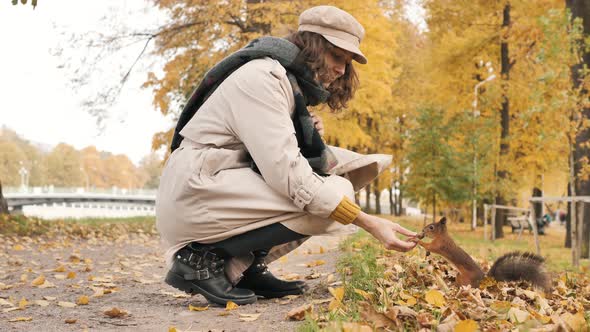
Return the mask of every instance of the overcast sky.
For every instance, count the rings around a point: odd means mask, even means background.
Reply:
[[[120,28],[125,25],[155,27],[159,18],[157,10],[149,7],[148,1],[107,0],[93,1],[57,0],[39,0],[35,11],[30,4],[13,6],[10,1],[0,1],[0,41],[3,49],[0,64],[0,125],[5,125],[26,139],[45,144],[54,145],[63,142],[80,149],[93,144],[100,150],[125,154],[135,163],[150,152],[152,136],[155,132],[170,128],[173,124],[153,108],[151,91],[140,88],[149,70],[158,70],[145,61],[135,68],[130,80],[125,85],[116,104],[109,111],[110,117],[106,124],[106,130],[100,135],[95,119],[79,106],[92,92],[117,84],[120,77],[118,72],[109,76],[103,73],[108,68],[118,69],[130,67],[143,45],[132,45],[125,51],[109,57],[95,68],[89,63],[80,63],[81,59],[90,52],[86,47],[69,47],[68,38],[73,34],[82,34],[86,32],[110,32],[108,22],[112,22]],[[89,70],[97,75],[86,89],[79,90],[73,89],[71,82],[74,66]],[[61,46],[65,49],[61,55],[54,55]]]

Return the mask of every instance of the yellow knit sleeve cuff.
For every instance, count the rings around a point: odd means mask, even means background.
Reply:
[[[350,224],[356,219],[359,214],[361,210],[360,206],[351,201],[348,197],[345,196],[336,208],[331,214],[328,218],[343,224]]]

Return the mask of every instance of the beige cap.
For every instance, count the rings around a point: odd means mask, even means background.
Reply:
[[[364,36],[365,31],[362,25],[350,14],[334,6],[317,6],[306,10],[299,16],[299,26],[298,31],[308,31],[320,34],[335,46],[354,53],[354,59],[361,64],[367,64],[367,59],[359,48],[360,43]]]

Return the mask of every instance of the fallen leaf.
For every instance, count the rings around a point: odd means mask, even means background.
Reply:
[[[566,313],[562,315],[561,314],[561,319],[574,331],[588,331],[588,326],[585,319],[583,312],[577,312],[574,316],[570,313]]]
[[[67,278],[68,279],[74,279],[76,277],[76,273],[72,271],[70,271],[69,273],[68,271]]]
[[[73,324],[77,322],[77,319],[65,319],[65,323],[68,324]]]
[[[58,298],[55,297],[49,296],[43,296],[43,300],[44,299],[48,301],[54,301]]]
[[[75,303],[63,301],[59,301],[58,304],[59,306],[67,308],[73,308],[77,306]]]
[[[52,283],[46,280],[44,280],[46,281],[42,284],[37,287],[39,288],[43,288],[41,289],[50,288],[55,288],[56,286]]]
[[[63,265],[60,265],[56,268],[52,271],[57,272],[65,272],[66,270],[65,266],[62,264]]]
[[[79,297],[76,303],[76,304],[81,305],[87,305],[89,304],[89,300],[88,296],[84,295],[83,295]]]
[[[49,301],[43,300],[36,300],[34,301],[33,302],[33,303],[42,307],[45,307],[49,305],[50,303]]]
[[[10,319],[9,322],[19,322],[32,321],[32,317],[15,317],[17,318]]]
[[[371,304],[365,301],[359,302],[360,308],[359,312],[364,321],[368,322],[373,325],[375,329],[382,329],[382,328],[397,324],[397,319],[393,320],[384,314],[376,311]]]
[[[306,312],[310,314],[313,313],[313,305],[311,304],[306,304],[301,306],[294,308],[287,313],[287,318],[292,320],[296,320],[300,321],[305,319]]]
[[[104,312],[104,316],[105,315],[111,318],[121,318],[127,316],[128,314],[126,311],[118,309],[119,308],[114,307],[113,308]]]
[[[299,274],[295,273],[290,273],[283,276],[283,279],[289,281],[296,280],[300,280],[301,278],[301,276]]]
[[[244,314],[240,313],[239,315],[240,317],[238,318],[242,321],[249,322],[257,320],[261,314],[260,313],[256,314]]]
[[[226,303],[226,307],[225,310],[228,311],[234,310],[238,308],[239,306],[235,303],[231,301],[229,301]]]
[[[7,300],[0,298],[0,306],[7,306],[12,307],[13,305],[12,303],[7,301]]]
[[[21,251],[25,249],[22,245],[18,244],[16,245],[14,245],[12,249],[16,251]]]
[[[428,291],[425,295],[425,300],[430,304],[439,307],[443,307],[446,303],[446,301],[443,295],[440,291],[432,289]]]
[[[209,306],[208,305],[204,307],[193,306],[189,304],[189,311],[204,311],[209,309]]]
[[[18,306],[21,309],[25,309],[28,304],[28,302],[24,297],[19,301]]]
[[[325,260],[317,260],[310,262],[305,265],[308,267],[314,267],[324,265],[326,263]]]
[[[31,282],[31,285],[34,286],[39,286],[45,283],[45,277],[44,275],[40,275]]]
[[[178,332],[176,328],[174,326],[170,326],[168,330],[168,332]]]
[[[504,301],[496,301],[490,305],[491,309],[499,313],[504,314],[506,313],[511,309],[512,305],[510,302]]]
[[[332,311],[338,308],[342,305],[342,301],[344,294],[344,289],[343,287],[335,288],[329,287],[328,289],[334,298],[330,303],[328,307],[328,311]]]
[[[508,311],[507,316],[509,321],[516,324],[522,323],[528,319],[530,315],[527,311],[524,311],[514,307],[513,307]]]
[[[454,332],[473,332],[478,331],[479,327],[476,321],[469,319],[465,320],[462,320],[457,323],[454,328]]]
[[[365,291],[360,289],[356,289],[355,287],[354,291],[366,300],[369,301],[372,299],[372,295]]]

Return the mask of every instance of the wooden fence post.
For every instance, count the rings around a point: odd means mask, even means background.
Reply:
[[[487,231],[487,217],[489,206],[486,204],[484,204],[484,214],[483,223],[484,237],[484,241],[486,241],[488,240]]]
[[[491,208],[492,209],[491,216],[492,225],[491,230],[491,236],[492,242],[495,241],[496,236],[495,232],[496,224],[496,205],[492,205]]]

